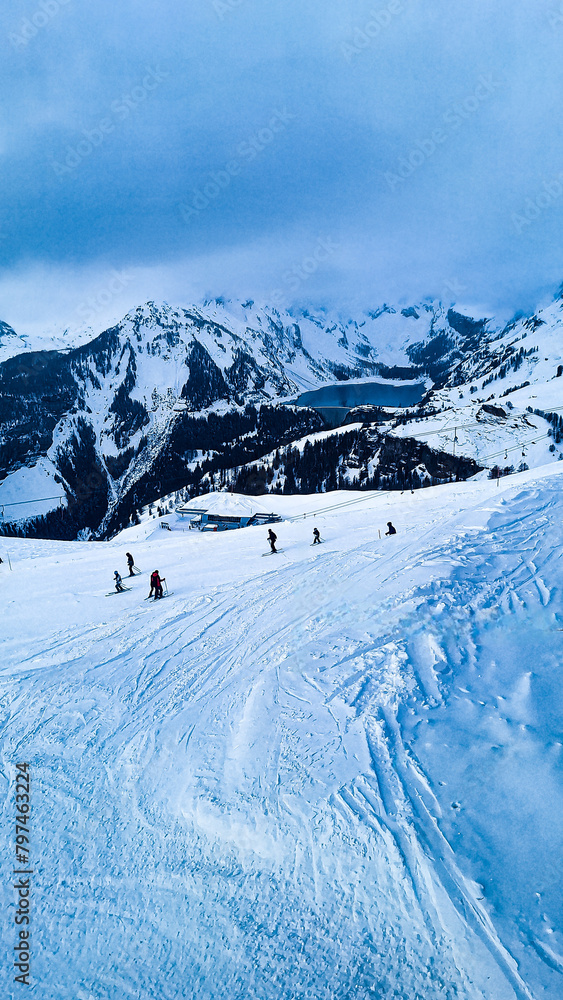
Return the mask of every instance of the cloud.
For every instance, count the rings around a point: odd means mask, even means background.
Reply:
[[[144,300],[181,284],[219,294],[259,297],[281,286],[290,294],[374,303],[439,295],[447,282],[461,282],[470,300],[490,303],[490,308],[525,308],[562,278],[563,199],[556,199],[517,235],[512,218],[563,170],[563,139],[556,130],[563,70],[560,55],[563,32],[550,7],[527,0],[478,0],[466,9],[442,0],[423,6],[413,1],[272,0],[178,5],[43,0],[29,0],[17,11],[4,9],[0,17],[3,52],[0,73],[5,99],[0,121],[4,206],[0,214],[0,259],[5,269],[0,288],[13,315],[67,316],[113,270],[133,270],[137,278],[121,291]],[[281,275],[309,254],[319,236],[338,242],[339,250],[293,293]],[[53,293],[39,275],[65,275],[73,294]],[[28,298],[46,296],[32,307]]]

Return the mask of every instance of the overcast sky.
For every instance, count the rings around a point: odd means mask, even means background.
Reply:
[[[20,331],[53,324],[98,326],[150,298],[186,303],[210,296],[330,305],[348,309],[442,298],[488,314],[526,310],[552,295],[563,279],[563,132],[561,125],[563,62],[563,3],[559,0],[280,0],[95,0],[7,0],[0,15],[0,74],[3,90],[0,119],[3,195],[0,219],[0,316]]]

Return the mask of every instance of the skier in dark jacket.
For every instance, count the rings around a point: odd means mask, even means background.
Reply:
[[[389,521],[388,523],[387,521],[388,531],[384,534],[389,535],[393,535],[397,533],[395,528],[391,522]]]
[[[314,527],[313,532],[313,536],[314,540],[312,544],[317,544],[321,542],[320,535],[318,528]]]
[[[275,544],[277,537],[271,528],[268,531],[268,539],[271,549],[272,554],[277,552]]]
[[[130,577],[134,576],[134,569],[133,571],[134,563],[134,559],[131,553],[126,553],[127,562],[129,570],[129,575]]]
[[[115,588],[118,593],[124,591],[124,587],[122,585],[122,578],[117,569],[114,573],[114,578]]]
[[[163,598],[163,588],[161,579],[159,575],[159,572],[155,570],[151,575],[150,582],[150,589],[149,598],[153,595],[153,589],[155,594],[154,599]]]

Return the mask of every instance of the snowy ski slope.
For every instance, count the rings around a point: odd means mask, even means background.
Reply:
[[[12,864],[14,763],[26,759],[32,767],[32,995],[45,1000],[203,1000],[393,998],[400,1000],[558,1000],[563,994],[561,718],[563,469],[555,465],[494,482],[477,481],[401,495],[340,493],[307,497],[275,497],[275,509],[288,519],[274,527],[285,554],[266,559],[266,528],[217,533],[162,531],[150,520],[104,544],[1,539],[2,594],[2,846],[6,872]],[[106,599],[115,567],[126,576],[125,551],[131,551],[143,571],[126,594]],[[6,956],[15,944],[14,891],[5,877],[3,939]],[[159,603],[144,601],[153,568],[165,575],[173,595]],[[21,996],[4,958],[2,996]],[[310,548],[315,523],[326,542]],[[398,535],[382,536],[389,518]]]

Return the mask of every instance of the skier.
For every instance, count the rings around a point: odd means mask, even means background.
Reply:
[[[321,540],[320,537],[320,533],[318,529],[319,528],[314,527],[313,532],[313,536],[314,540],[312,544],[320,544]]]
[[[275,544],[277,537],[271,528],[268,531],[268,539],[271,549],[272,554],[277,552]]]
[[[122,578],[117,569],[114,573],[114,580],[116,592],[123,592],[124,588],[122,585]]]
[[[154,589],[155,594],[154,599],[155,600],[163,597],[163,588],[161,579],[157,570],[156,570],[151,574],[150,583],[150,588],[149,599],[152,595]]]
[[[126,553],[127,562],[129,570],[129,575],[130,577],[134,576],[134,570],[133,572],[134,563],[134,559],[131,553]]]
[[[385,534],[386,535],[393,535],[397,533],[395,528],[391,522],[389,522],[391,521],[387,522],[388,530]]]

